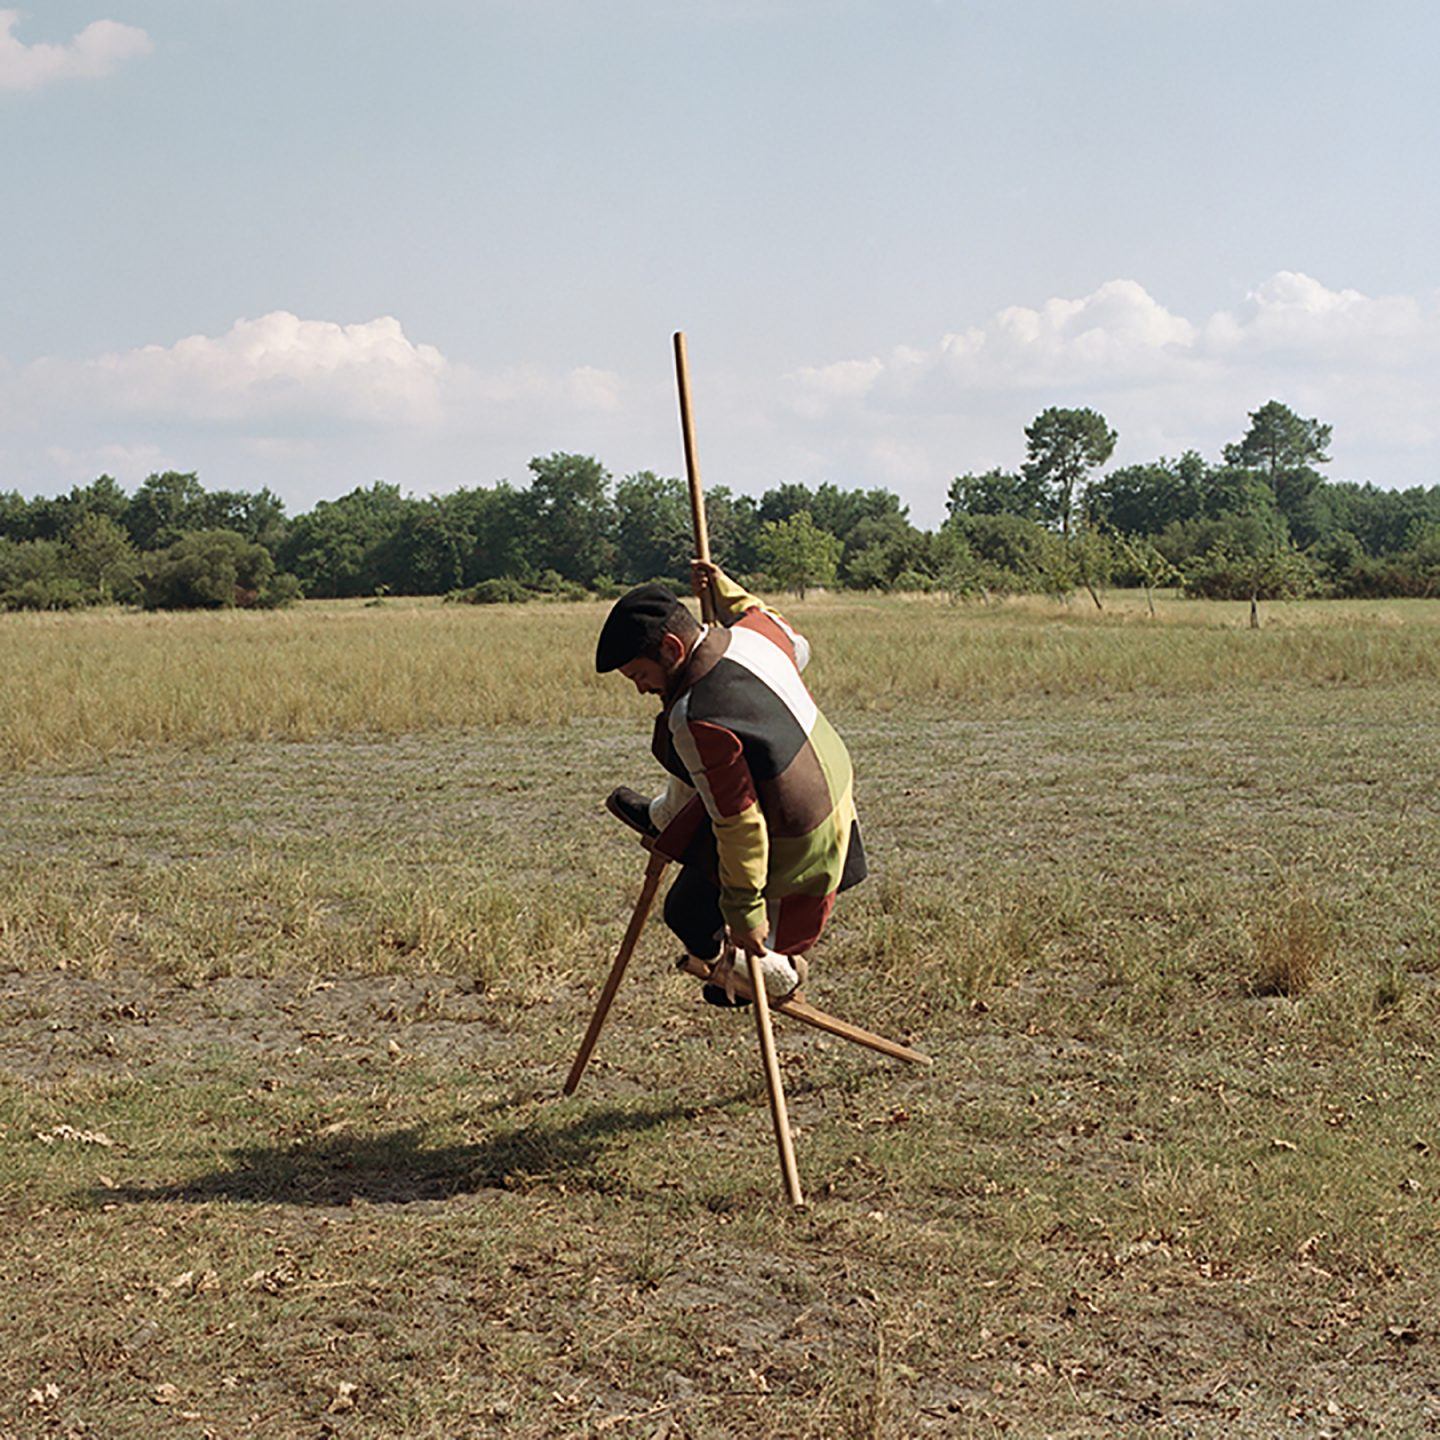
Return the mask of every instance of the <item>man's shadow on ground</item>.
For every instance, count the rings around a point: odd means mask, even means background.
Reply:
[[[89,1203],[204,1202],[274,1203],[322,1207],[345,1206],[354,1202],[397,1204],[441,1200],[484,1189],[568,1184],[576,1188],[611,1189],[615,1183],[598,1173],[595,1163],[629,1136],[678,1120],[754,1102],[754,1095],[747,1091],[699,1107],[653,1102],[591,1110],[566,1120],[543,1114],[531,1123],[474,1144],[427,1147],[422,1129],[406,1128],[371,1134],[321,1134],[286,1145],[245,1147],[231,1152],[232,1163],[224,1169],[175,1185],[128,1185],[84,1192]]]

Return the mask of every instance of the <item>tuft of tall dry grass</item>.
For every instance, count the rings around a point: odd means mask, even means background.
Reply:
[[[1252,993],[1262,996],[1297,997],[1312,991],[1332,967],[1335,947],[1333,925],[1321,906],[1310,896],[1295,894],[1286,896],[1252,922],[1251,933],[1254,949],[1254,970],[1251,982]]]

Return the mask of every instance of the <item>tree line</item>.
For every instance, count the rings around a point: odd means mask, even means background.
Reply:
[[[1258,600],[1298,595],[1421,596],[1440,593],[1440,485],[1395,491],[1323,478],[1332,428],[1272,400],[1250,415],[1248,430],[1212,464],[1195,452],[1103,472],[1118,434],[1095,410],[1050,408],[1025,428],[1026,460],[1019,470],[962,474],[949,486],[946,520],[933,531],[914,526],[900,497],[888,490],[782,483],[755,497],[717,487],[706,494],[711,550],[728,569],[801,594],[812,585],[878,590],[942,590],[954,597],[1039,592],[1066,598],[1084,590],[1100,607],[1109,585],[1181,587],[1189,595]],[[418,499],[385,482],[361,487],[291,518],[273,492],[206,491],[194,473],[153,473],[131,494],[108,475],[50,499],[0,492],[0,608],[53,609],[110,602],[156,608],[283,605],[297,598],[439,593],[478,602],[609,593],[652,578],[686,585],[692,541],[684,482],[646,470],[615,480],[595,457],[556,453],[531,460],[525,487],[504,482]]]

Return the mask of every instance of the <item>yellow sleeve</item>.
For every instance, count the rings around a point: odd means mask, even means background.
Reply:
[[[747,611],[755,608],[768,609],[759,598],[751,594],[717,567],[713,582],[713,588],[717,609],[722,624],[731,624]]]

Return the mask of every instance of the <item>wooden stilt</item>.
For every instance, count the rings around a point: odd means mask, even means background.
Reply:
[[[661,876],[669,861],[662,855],[652,850],[646,869],[639,898],[581,1045],[563,1087],[563,1093],[568,1096],[574,1093],[597,1041],[609,1010],[652,907]]]
[[[775,1050],[767,997],[758,954],[749,954],[748,962],[759,1043],[764,1067],[772,1119],[785,1187],[792,1207],[803,1208],[805,1202],[799,1178],[782,1079]]]

